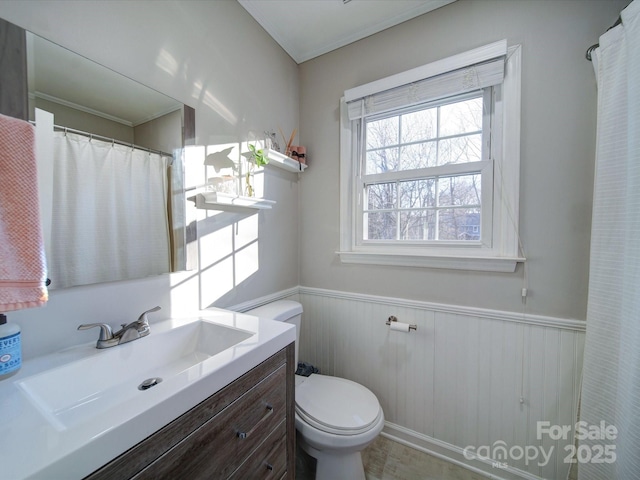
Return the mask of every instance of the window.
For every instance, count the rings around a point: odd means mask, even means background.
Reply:
[[[491,175],[491,163],[488,159],[488,142],[483,142],[483,133],[490,129],[489,115],[485,115],[484,102],[489,103],[491,91],[481,92],[452,98],[440,103],[424,105],[414,108],[364,120],[364,136],[361,175],[358,187],[362,189],[362,211],[358,213],[358,221],[362,223],[358,236],[359,243],[378,242],[420,243],[480,241],[482,206],[491,202],[491,184],[487,182]],[[486,184],[484,189],[482,183],[483,176]]]
[[[519,47],[510,49],[507,56],[506,40],[345,92],[341,120],[341,261],[352,263],[367,263],[501,271],[514,271],[516,263],[525,260],[518,257],[517,226],[517,208],[519,173]]]

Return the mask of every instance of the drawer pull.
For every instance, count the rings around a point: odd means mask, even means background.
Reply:
[[[267,411],[263,417],[254,425],[252,429],[247,432],[239,432],[237,433],[237,437],[241,439],[245,439],[249,437],[269,416],[273,413],[273,406],[267,404],[266,409]]]
[[[267,470],[272,471],[273,471],[273,465],[272,465],[268,463],[266,465]]]

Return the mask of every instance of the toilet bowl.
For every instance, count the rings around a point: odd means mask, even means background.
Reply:
[[[307,377],[296,375],[295,384],[295,421],[298,441],[302,449],[317,460],[316,473],[316,480],[353,479],[364,480],[365,476],[360,452],[373,441],[384,428],[384,415],[376,396],[364,386],[347,379],[314,373]],[[295,353],[297,366],[302,307],[298,302],[288,301],[277,301],[252,310],[245,313],[256,316],[291,323],[296,326],[296,336]]]

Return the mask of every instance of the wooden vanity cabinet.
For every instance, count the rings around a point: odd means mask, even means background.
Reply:
[[[291,344],[112,461],[85,478],[92,480],[105,479],[190,479],[291,479],[295,479],[294,366],[294,343]]]

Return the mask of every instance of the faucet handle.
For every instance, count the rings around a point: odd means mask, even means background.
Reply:
[[[148,324],[147,314],[161,310],[161,306],[157,306],[144,312],[140,315],[137,321],[138,324]]]
[[[110,325],[101,323],[93,323],[91,324],[82,324],[78,326],[77,330],[84,330],[96,327],[99,327],[100,329],[99,341],[104,341],[109,340],[113,338],[113,333]]]

